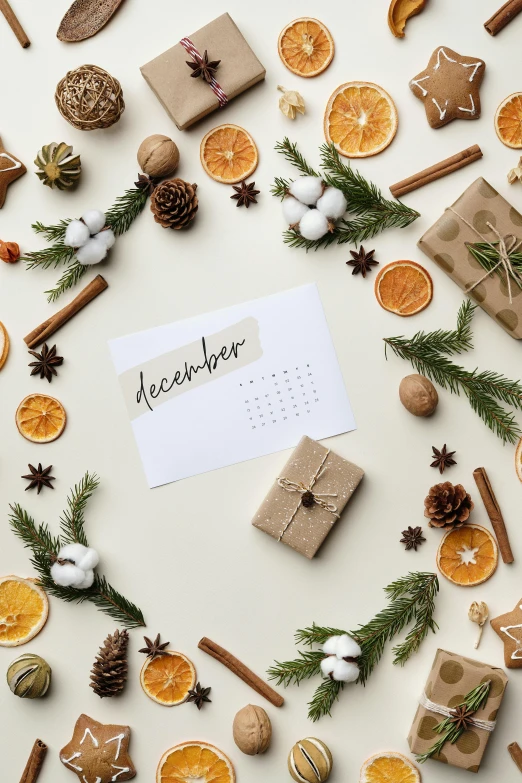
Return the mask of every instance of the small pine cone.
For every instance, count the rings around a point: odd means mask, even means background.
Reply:
[[[313,492],[307,489],[302,495],[301,500],[303,507],[307,508],[311,508],[315,503],[315,498]]]
[[[113,696],[123,691],[127,678],[128,666],[126,658],[129,636],[126,630],[120,631],[116,630],[114,634],[109,634],[99,652],[91,671],[90,686],[98,696],[103,697]]]
[[[430,527],[447,528],[460,527],[466,523],[474,506],[470,496],[461,484],[454,485],[449,481],[432,486],[429,493],[424,502],[425,508],[424,516],[428,518]]]
[[[196,195],[197,185],[188,183],[181,179],[175,178],[161,183],[155,188],[151,196],[151,211],[153,212],[155,221],[164,227],[177,230],[186,227],[194,218],[198,209],[198,199]]]

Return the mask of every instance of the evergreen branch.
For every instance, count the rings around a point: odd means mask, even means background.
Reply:
[[[274,149],[279,153],[283,155],[286,160],[303,174],[316,177],[320,176],[306,161],[302,154],[299,151],[296,144],[292,142],[285,136],[282,142],[277,142]]]
[[[114,232],[116,236],[123,234],[128,230],[133,222],[143,210],[148,200],[148,194],[147,189],[133,188],[125,191],[124,195],[117,198],[114,204],[106,213],[106,223]]]
[[[71,261],[74,255],[74,249],[63,244],[63,242],[59,241],[51,247],[36,251],[28,252],[21,256],[21,260],[25,262],[28,269],[39,267],[46,269],[52,266],[55,268],[60,265],[67,264]]]
[[[334,628],[326,627],[320,627],[313,623],[312,627],[298,630],[295,634],[295,643],[298,644],[302,643],[310,646],[314,644],[324,644],[331,636],[347,634],[346,631]]]
[[[499,259],[498,242],[493,243],[465,243],[468,250],[475,259],[486,272],[491,272],[496,266],[495,273],[500,279],[505,281],[505,271],[502,265],[498,265]],[[509,259],[513,269],[516,274],[509,272],[511,278],[517,284],[519,288],[522,288],[522,271],[522,252],[516,251],[509,254]]]
[[[96,574],[94,584],[90,591],[87,591],[86,599],[94,604],[105,613],[122,625],[127,628],[134,628],[146,625],[141,610],[112,587],[107,581],[105,577]]]
[[[291,181],[278,177],[276,177],[273,184],[270,189],[272,195],[279,198],[283,200],[287,193],[289,186],[290,188]]]
[[[79,543],[87,547],[89,546],[84,530],[84,511],[87,503],[93,493],[99,485],[99,480],[96,474],[91,474],[87,471],[79,484],[75,485],[67,498],[67,508],[60,517],[61,539],[64,544],[75,543]]]
[[[36,552],[46,555],[48,559],[57,555],[60,547],[60,540],[52,536],[46,523],[42,523],[37,527],[33,519],[18,503],[10,505],[11,512],[8,516],[11,528],[15,534],[23,543],[25,548],[29,548]]]
[[[64,241],[67,226],[71,221],[71,219],[60,220],[58,224],[47,226],[38,221],[34,224],[32,224],[32,228],[36,234],[43,234],[45,239],[50,242]]]
[[[320,673],[320,664],[324,657],[323,651],[302,651],[298,651],[299,658],[294,660],[283,663],[276,661],[274,666],[268,669],[268,679],[277,681],[277,686],[282,684],[286,687],[292,683],[298,685],[302,680],[307,679]]]
[[[312,699],[308,705],[308,718],[316,723],[321,717],[327,715],[331,716],[331,709],[344,687],[344,683],[327,678],[321,683],[316,690]]]
[[[90,266],[82,264],[75,260],[63,273],[57,282],[55,288],[44,291],[48,295],[47,300],[49,302],[55,302],[63,293],[71,288],[79,282],[79,281],[88,270]]]

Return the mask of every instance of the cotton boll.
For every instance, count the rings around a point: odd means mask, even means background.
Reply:
[[[88,241],[90,234],[88,227],[85,224],[78,220],[72,220],[67,226],[64,240],[64,244],[69,247],[78,248],[84,245]]]
[[[291,226],[299,223],[303,216],[309,211],[309,207],[302,203],[292,196],[287,196],[284,200],[282,205],[283,207],[283,215],[289,226]]]
[[[105,229],[96,234],[96,240],[103,243],[108,250],[115,244],[116,238],[113,231],[110,229]]]
[[[108,251],[106,245],[95,237],[91,237],[88,242],[77,250],[76,257],[80,264],[87,265],[92,265],[101,262],[106,256]]]
[[[86,225],[91,235],[96,234],[104,228],[106,219],[105,218],[105,214],[99,210],[89,210],[82,215],[82,220]]]
[[[82,580],[79,582],[72,585],[78,589],[87,589],[91,587],[94,581],[94,574],[93,570],[87,570],[86,572],[82,572],[83,576]]]
[[[303,217],[299,224],[299,231],[302,237],[309,240],[317,240],[324,236],[328,232],[329,228],[328,218],[316,209],[310,209]]]
[[[99,556],[96,550],[92,548],[85,548],[83,555],[79,559],[75,560],[76,565],[84,571],[88,571],[94,569],[98,565],[99,561]]]
[[[322,660],[320,665],[322,673],[326,677],[333,673],[337,659],[334,655],[331,655],[326,658]]]
[[[76,586],[85,579],[85,573],[75,565],[68,563],[61,565],[56,562],[51,567],[51,577],[55,583],[63,587],[67,587]]]
[[[72,561],[76,566],[81,567],[80,562],[81,560],[89,550],[89,548],[79,543],[70,543],[72,544],[67,544],[61,547],[58,556],[60,559]]]
[[[359,675],[359,669],[356,664],[336,659],[333,671],[333,678],[334,680],[348,683],[356,681]]]
[[[320,177],[308,176],[303,176],[292,182],[289,188],[289,193],[305,205],[315,205],[317,201],[321,196],[323,192],[323,182]]]
[[[347,202],[345,196],[339,189],[332,187],[328,187],[324,192],[324,193],[318,200],[316,204],[317,209],[323,213],[328,218],[335,220],[343,216],[347,208]]]
[[[359,657],[362,653],[361,649],[357,643],[349,635],[345,634],[338,637],[337,654],[337,658],[343,658],[350,657],[355,658]]]
[[[337,655],[338,644],[340,637],[338,634],[329,638],[323,645],[323,651],[326,655],[333,656]]]

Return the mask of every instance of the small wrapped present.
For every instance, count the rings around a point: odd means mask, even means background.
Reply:
[[[522,254],[522,215],[517,211],[483,178],[479,178],[469,187],[452,206],[446,209],[443,215],[422,237],[418,243],[419,248],[434,261],[509,334],[516,339],[522,339],[522,289],[517,282],[510,258],[515,253]],[[490,264],[490,273],[472,254],[468,248],[469,244],[485,243],[488,254],[491,250],[497,260]]]
[[[313,558],[339,518],[344,508],[362,479],[364,471],[356,465],[342,458],[319,443],[305,436],[300,441],[253,519],[251,524],[309,558]]]
[[[179,130],[184,130],[265,78],[265,69],[255,55],[231,17],[226,12],[188,37],[181,38],[180,42],[142,67],[141,73]],[[210,65],[220,60],[217,70],[212,69],[208,74],[209,80],[200,77],[192,78],[195,68],[187,66],[187,61],[198,66],[205,63],[205,52]]]
[[[490,680],[490,690],[486,704],[471,716],[469,728],[464,731],[454,744],[446,742],[440,754],[431,758],[473,772],[478,772],[486,746],[494,729],[498,711],[501,705],[508,680],[507,676],[503,670],[444,650],[438,649],[408,737],[408,744],[413,754],[424,754],[440,736],[433,730],[436,725],[451,715],[451,711],[459,704],[470,691],[486,681]]]

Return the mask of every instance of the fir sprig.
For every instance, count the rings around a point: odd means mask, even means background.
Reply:
[[[470,253],[486,272],[491,272],[495,266],[495,274],[505,281],[505,271],[502,265],[498,265],[499,259],[498,242],[494,243],[466,243],[466,246]],[[519,288],[522,288],[522,251],[516,251],[509,254],[509,259],[514,272],[518,274],[510,274],[511,279],[515,281]]]
[[[31,562],[38,575],[39,581],[46,592],[67,602],[91,602],[117,622],[128,628],[144,626],[145,622],[141,610],[112,587],[102,575],[96,574],[92,587],[84,590],[57,585],[51,577],[51,566],[55,561],[62,546],[69,543],[79,543],[85,546],[89,545],[84,529],[84,513],[86,504],[99,483],[98,476],[87,472],[79,484],[75,485],[67,499],[67,507],[60,520],[61,535],[56,538],[52,535],[47,524],[43,523],[37,526],[33,518],[17,503],[10,506],[11,511],[9,518],[11,528],[15,534],[32,553]]]
[[[48,294],[48,302],[54,302],[60,297],[62,293],[76,285],[88,270],[88,266],[81,264],[77,261],[73,261],[70,266],[68,266],[59,279],[54,288],[46,290],[45,293]]]

